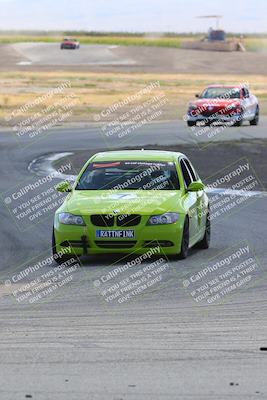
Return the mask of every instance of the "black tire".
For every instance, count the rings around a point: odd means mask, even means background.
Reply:
[[[232,125],[235,127],[239,127],[242,126],[243,122],[243,120],[240,120],[236,122]]]
[[[183,235],[181,247],[181,251],[179,255],[179,259],[186,259],[188,254],[189,246],[189,220],[187,216],[186,216],[184,224],[183,233]]]
[[[241,114],[237,121],[233,124],[234,127],[238,127],[242,126],[243,122],[243,114]]]
[[[210,245],[211,229],[210,218],[210,214],[208,211],[206,219],[206,224],[205,233],[203,239],[199,242],[197,243],[197,247],[201,249],[208,249]]]
[[[196,122],[194,121],[187,121],[187,124],[189,127],[196,126]]]
[[[255,114],[254,119],[250,121],[250,125],[253,126],[255,126],[259,124],[259,107],[257,107]]]
[[[54,261],[59,265],[64,263],[73,258],[76,258],[78,262],[79,261],[78,258],[72,255],[68,255],[60,256],[59,255],[56,251],[55,237],[54,233],[54,229],[53,228],[52,237],[52,253]]]

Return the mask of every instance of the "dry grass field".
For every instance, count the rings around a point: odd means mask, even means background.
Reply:
[[[158,81],[160,86],[153,90],[153,95],[164,94],[168,100],[165,106],[161,119],[172,120],[182,118],[186,110],[187,102],[191,99],[207,85],[213,82],[222,83],[248,82],[254,93],[259,97],[262,113],[267,115],[267,76],[240,75],[236,76],[222,75],[215,75],[173,74],[130,74],[71,72],[34,72],[23,71],[19,72],[0,72],[0,120],[3,125],[9,125],[5,118],[15,110],[35,100],[64,83],[68,80],[70,86],[61,93],[48,97],[45,101],[23,112],[24,119],[32,115],[41,109],[61,100],[70,94],[75,101],[69,121],[94,121],[94,116],[113,104],[137,93],[152,82]],[[132,101],[122,109],[125,111],[138,103],[138,101]],[[142,102],[152,94],[142,96]],[[116,117],[116,113],[112,113],[112,118]],[[117,112],[122,113],[121,109]]]

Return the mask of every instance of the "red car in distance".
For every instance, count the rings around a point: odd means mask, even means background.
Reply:
[[[241,126],[244,121],[249,121],[250,125],[258,125],[260,110],[258,100],[255,95],[252,94],[246,85],[218,85],[209,85],[200,95],[196,95],[197,100],[189,103],[186,120],[189,127],[193,126],[200,122],[207,125],[213,122],[228,122],[235,126]]]
[[[64,38],[60,46],[61,49],[79,49],[80,45],[79,41],[77,39],[69,38]]]

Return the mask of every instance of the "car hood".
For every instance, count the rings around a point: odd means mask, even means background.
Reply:
[[[240,105],[240,100],[238,99],[200,99],[196,101],[190,103],[190,105],[194,105],[198,107],[198,108],[203,107],[203,108],[207,107],[212,106],[220,108],[229,106],[230,105]]]
[[[183,212],[184,211],[181,199],[181,192],[178,190],[168,191],[138,190],[126,191],[116,190],[98,191],[92,190],[86,191],[74,190],[69,196],[65,203],[64,209],[68,212],[79,215],[104,214],[111,214],[115,212],[119,214],[139,214],[143,215],[160,214],[169,211]]]

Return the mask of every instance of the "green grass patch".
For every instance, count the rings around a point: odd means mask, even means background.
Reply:
[[[97,44],[112,45],[135,46],[149,46],[164,47],[168,47],[181,48],[181,43],[182,37],[152,37],[130,36],[111,36],[75,36],[80,42],[82,44]],[[55,43],[59,43],[62,41],[62,37],[58,36],[44,36],[12,35],[8,36],[0,35],[0,44],[8,44],[24,42],[32,42]]]
[[[254,51],[267,50],[267,38],[245,38],[244,40],[244,44],[247,50],[250,51]]]
[[[8,44],[26,42],[60,43],[64,37],[75,37],[83,44],[94,44],[132,46],[150,46],[161,47],[180,48],[183,41],[194,40],[202,38],[205,34],[201,33],[196,34],[174,33],[150,34],[141,33],[119,32],[87,32],[83,31],[75,32],[70,31],[61,33],[57,32],[26,32],[14,32],[2,31],[0,34],[0,44]],[[254,51],[267,50],[267,36],[263,34],[259,35],[244,35],[242,40],[248,51]],[[228,39],[240,37],[240,34],[227,33]]]

